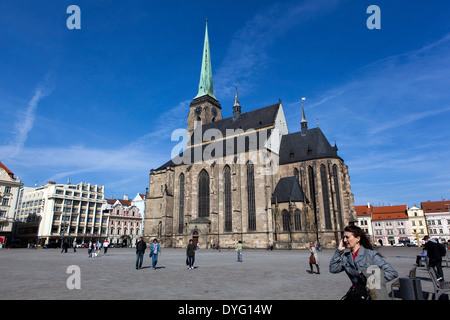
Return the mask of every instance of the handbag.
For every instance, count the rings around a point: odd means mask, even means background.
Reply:
[[[341,299],[342,300],[358,301],[359,300],[369,300],[369,293],[366,287],[366,279],[362,274],[361,277],[359,277],[357,282],[351,286],[347,292]]]
[[[316,262],[315,257],[313,253],[312,252],[309,260],[310,265],[311,264],[316,264]]]

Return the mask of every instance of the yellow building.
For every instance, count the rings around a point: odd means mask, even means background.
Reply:
[[[410,222],[411,233],[413,237],[411,240],[417,241],[418,246],[419,245],[421,240],[424,236],[428,234],[425,217],[424,213],[422,209],[416,206],[413,206],[407,209],[409,224]]]

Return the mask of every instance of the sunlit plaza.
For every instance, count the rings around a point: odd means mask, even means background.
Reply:
[[[308,260],[310,254],[308,250],[276,250],[272,251],[249,249],[243,250],[243,262],[238,264],[236,252],[232,249],[217,250],[203,249],[197,251],[193,270],[188,269],[185,262],[187,252],[183,249],[163,249],[156,269],[151,268],[151,261],[146,250],[142,269],[136,270],[135,266],[136,256],[134,248],[110,248],[105,256],[102,251],[97,257],[88,257],[88,249],[69,249],[67,253],[61,253],[61,249],[34,249],[4,249],[0,251],[0,268],[2,293],[1,299],[25,300],[30,299],[60,299],[64,300],[95,299],[129,300],[140,299],[185,300],[339,300],[351,285],[346,273],[332,274],[327,269],[334,250],[324,249],[319,254],[320,274],[310,274]],[[383,247],[378,249],[385,259],[398,271],[399,277],[407,277],[422,249],[415,247]],[[434,288],[426,268],[422,266],[416,268],[416,278],[419,279],[425,300],[434,300]],[[78,289],[73,280],[75,268],[79,276]],[[450,278],[449,267],[443,267],[446,281]],[[391,295],[391,283],[387,283],[388,291]],[[448,299],[447,295],[443,294],[440,299]],[[399,297],[397,292],[394,296]]]

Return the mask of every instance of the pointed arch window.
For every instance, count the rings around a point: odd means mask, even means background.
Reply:
[[[232,204],[231,183],[231,171],[229,166],[227,165],[224,169],[224,191],[225,213],[225,229],[224,227],[225,232],[231,232],[232,230]]]
[[[310,165],[308,168],[308,173],[310,197],[311,204],[313,207],[314,211],[316,211],[316,204],[315,191],[315,187],[314,172],[312,167]]]
[[[294,227],[295,231],[301,231],[301,223],[300,210],[298,209],[296,209],[294,213]]]
[[[250,161],[247,165],[247,181],[248,213],[248,230],[251,231],[255,231],[256,229],[256,217],[255,198],[255,194],[254,171],[254,166]]]
[[[320,169],[321,175],[322,192],[323,196],[323,201],[325,220],[325,228],[328,229],[332,229],[331,214],[330,208],[329,193],[327,174],[325,165],[322,164]]]
[[[282,212],[282,223],[283,231],[290,231],[290,218],[289,213],[285,208]]]
[[[333,167],[333,174],[335,191],[336,197],[337,213],[340,225],[340,228],[344,228],[343,223],[342,217],[342,213],[340,197],[340,187],[339,180],[338,169],[336,164],[334,164]]]
[[[179,179],[179,208],[178,231],[179,233],[183,233],[184,218],[184,192],[185,178],[183,173],[181,173]]]
[[[293,173],[297,180],[298,181],[300,181],[300,174],[298,169],[296,168],[294,168]]]
[[[198,190],[198,217],[209,217],[210,201],[209,178],[209,174],[205,171],[207,170],[202,170],[199,175]]]

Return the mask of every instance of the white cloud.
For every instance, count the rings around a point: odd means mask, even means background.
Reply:
[[[32,129],[35,121],[36,111],[38,104],[42,99],[50,94],[49,90],[46,89],[39,86],[35,90],[33,96],[24,111],[19,111],[20,116],[18,120],[15,125],[15,134],[16,132],[15,140],[9,153],[7,157],[14,157],[18,155],[21,151],[24,146],[27,139],[29,133]]]

